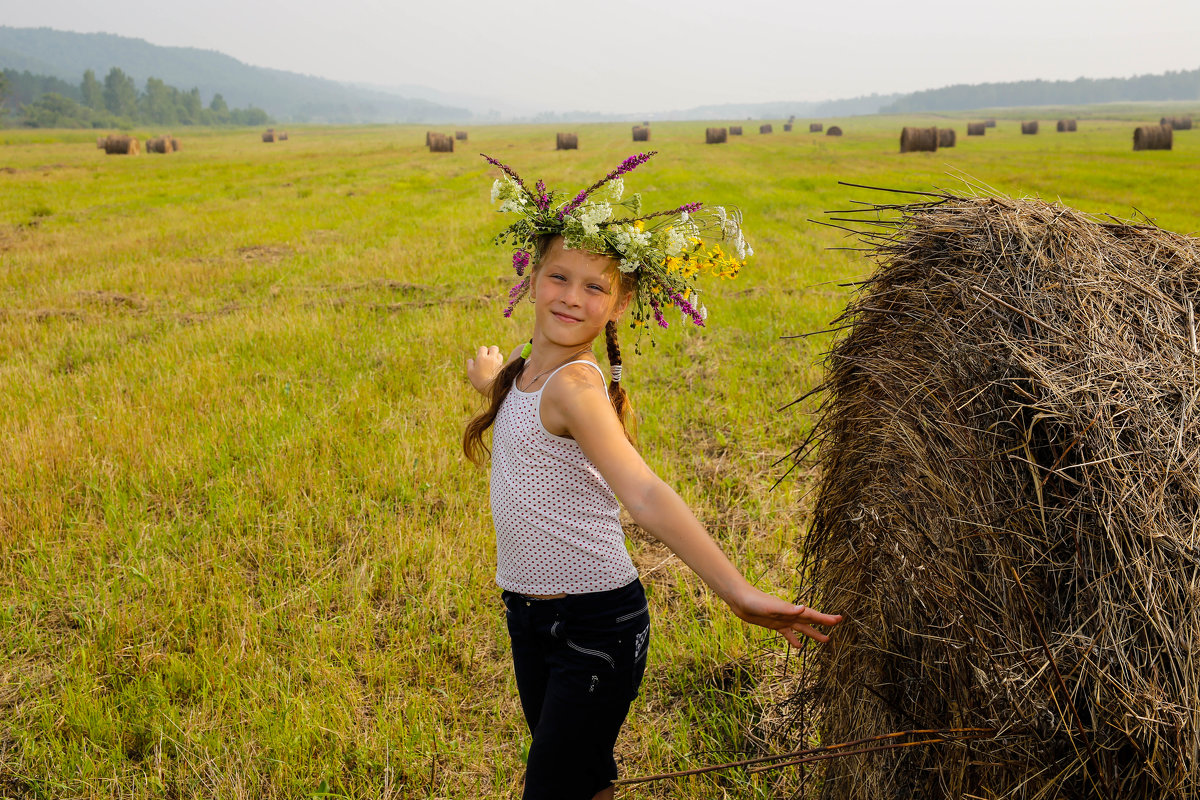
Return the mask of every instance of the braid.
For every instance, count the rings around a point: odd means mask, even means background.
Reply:
[[[636,442],[633,434],[634,420],[628,394],[620,384],[622,365],[622,360],[615,321],[609,320],[605,327],[605,340],[607,353],[612,373],[612,379],[608,387],[609,396],[619,419],[630,442]]]

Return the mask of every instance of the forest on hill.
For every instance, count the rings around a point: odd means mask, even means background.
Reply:
[[[271,121],[266,112],[259,108],[230,109],[221,94],[214,94],[208,104],[204,104],[198,87],[183,91],[155,77],[147,78],[143,90],[139,90],[133,78],[117,67],[112,67],[101,82],[93,70],[86,69],[79,84],[73,84],[56,77],[5,68],[0,75],[0,121],[36,128],[127,128],[136,124],[179,125],[236,125],[259,126]]]

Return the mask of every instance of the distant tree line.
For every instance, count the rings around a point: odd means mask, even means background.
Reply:
[[[969,85],[962,84],[908,94],[881,108],[881,113],[902,113],[928,111],[945,111],[978,108],[1049,105],[1079,105],[1109,102],[1191,100],[1200,100],[1200,69],[1188,71],[1169,71],[1163,74],[1103,79],[1080,78],[1072,81],[1051,81],[1039,80]]]
[[[147,78],[143,90],[139,92],[134,80],[119,68],[113,67],[101,83],[91,69],[85,72],[80,84],[74,85],[55,77],[5,69],[0,76],[0,117],[11,117],[13,121],[24,126],[42,128],[126,128],[139,124],[151,124],[163,126],[214,125],[260,126],[271,121],[266,112],[258,108],[230,109],[220,94],[215,94],[209,104],[204,106],[198,88],[182,91],[154,77]]]

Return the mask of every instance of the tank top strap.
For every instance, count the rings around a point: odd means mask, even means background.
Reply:
[[[586,359],[579,359],[562,365],[554,370],[545,380],[539,392],[543,391],[556,374],[563,369],[574,364],[586,364],[596,369],[604,383],[604,375],[603,371],[597,363]]]

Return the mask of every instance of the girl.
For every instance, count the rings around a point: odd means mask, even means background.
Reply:
[[[622,203],[623,175],[648,159],[652,153],[635,156],[569,202],[557,204],[540,181],[531,192],[511,169],[487,158],[506,173],[492,188],[504,211],[519,213],[520,219],[496,239],[517,244],[512,263],[522,280],[511,293],[507,316],[526,293],[535,307],[532,339],[505,359],[497,347],[482,347],[467,363],[467,378],[491,402],[467,424],[464,451],[478,464],[484,455],[483,434],[494,425],[490,500],[497,537],[498,569],[521,703],[532,736],[523,797],[568,800],[613,797],[615,739],[643,678],[650,621],[643,588],[624,544],[617,497],[640,526],[666,544],[745,621],[779,631],[793,646],[801,647],[797,632],[824,643],[829,638],[812,625],[834,625],[842,618],[786,602],[752,587],[720,550],[679,496],[652,472],[635,449],[626,425],[627,397],[619,383],[621,362],[615,324],[632,304],[633,326],[642,331],[651,315],[664,328],[663,306],[669,301],[699,325],[708,314],[697,302],[693,279],[703,271],[732,277],[742,265],[740,259],[704,245],[703,236],[717,234],[745,253],[738,214],[719,209],[703,216],[699,204],[642,216],[638,195]],[[608,387],[591,349],[604,332],[613,377]],[[633,215],[613,220],[613,206],[627,208]]]

